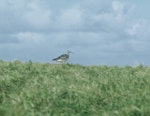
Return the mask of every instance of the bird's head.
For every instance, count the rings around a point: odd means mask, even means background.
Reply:
[[[67,54],[72,53],[71,51],[67,50]]]

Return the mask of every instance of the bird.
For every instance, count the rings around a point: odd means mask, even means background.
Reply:
[[[63,54],[57,57],[58,58],[51,59],[54,61],[56,61],[60,63],[65,63],[69,58],[69,54],[73,52],[70,51],[68,49],[66,54]]]

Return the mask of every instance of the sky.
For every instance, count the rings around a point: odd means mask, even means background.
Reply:
[[[121,66],[128,65],[136,65],[141,64],[146,65],[150,65],[150,53],[149,55],[150,47],[150,14],[149,16],[150,6],[149,8],[150,1],[148,0],[80,0],[31,0],[0,0],[0,59],[6,61],[10,61],[19,60],[25,62],[30,60],[34,62],[46,62],[53,63],[52,59],[64,53],[68,50],[74,52],[70,56],[68,63],[78,64],[85,65],[117,65]]]

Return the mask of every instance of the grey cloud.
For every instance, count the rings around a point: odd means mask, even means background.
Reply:
[[[7,35],[2,34],[4,35],[0,34],[0,44],[13,43],[19,43],[18,39],[9,35],[5,34]]]
[[[99,0],[84,0],[70,1],[66,2],[62,1],[57,2],[45,0],[46,1],[34,0],[31,2],[28,0],[22,0],[22,3],[18,0],[12,1],[7,1],[2,0],[3,4],[0,4],[0,18],[1,16],[0,25],[0,33],[1,53],[4,57],[4,59],[9,58],[9,59],[18,58],[22,60],[26,60],[30,59],[36,61],[48,61],[57,55],[69,49],[75,52],[72,56],[70,60],[71,62],[85,64],[112,64],[114,63],[123,65],[127,64],[131,64],[134,62],[142,62],[142,60],[149,62],[144,57],[149,50],[149,35],[150,31],[149,26],[149,21],[141,20],[137,15],[135,19],[133,7],[127,4],[120,2],[113,3],[113,0],[105,0],[107,1]],[[11,45],[7,43],[18,43]],[[5,50],[9,52],[4,53]],[[1,44],[5,43],[5,45]]]
[[[86,4],[86,2],[76,2],[76,4],[71,4],[71,6],[64,8],[59,2],[59,5],[61,7],[57,7],[57,11],[57,13],[55,8],[51,7],[52,5],[47,1],[44,2],[38,1],[29,2],[17,3],[17,1],[13,2],[9,2],[8,7],[11,5],[10,10],[6,9],[3,11],[2,9],[1,17],[3,17],[0,22],[0,25],[2,25],[2,28],[0,28],[1,31],[6,32],[6,31],[21,32],[26,31],[39,32],[43,31],[44,32],[48,30],[53,31],[71,31],[69,30],[76,31],[94,31],[92,32],[99,31],[109,31],[109,25],[105,25],[111,21],[111,19],[109,21],[108,18],[114,18],[111,15],[112,11],[112,7],[110,1],[104,1],[106,2],[98,1],[96,0],[95,2],[88,0]],[[101,14],[105,14],[100,16],[101,19],[96,19],[92,18],[95,17]],[[57,6],[58,4],[57,2],[51,2],[51,3],[56,5]],[[112,24],[114,20],[115,19],[112,19]],[[92,8],[88,7],[92,5]],[[107,15],[109,16],[107,17],[103,17]],[[62,5],[64,2],[62,3],[61,1]],[[105,20],[107,19],[108,21]]]

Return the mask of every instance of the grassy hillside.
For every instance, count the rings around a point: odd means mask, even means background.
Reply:
[[[132,67],[128,66],[124,67],[110,66],[112,67],[104,66],[83,66],[76,64],[54,64],[44,63],[46,64],[28,62],[24,63],[18,61],[10,62],[6,62],[0,61],[0,115],[3,116],[150,116],[150,68],[143,66]]]

